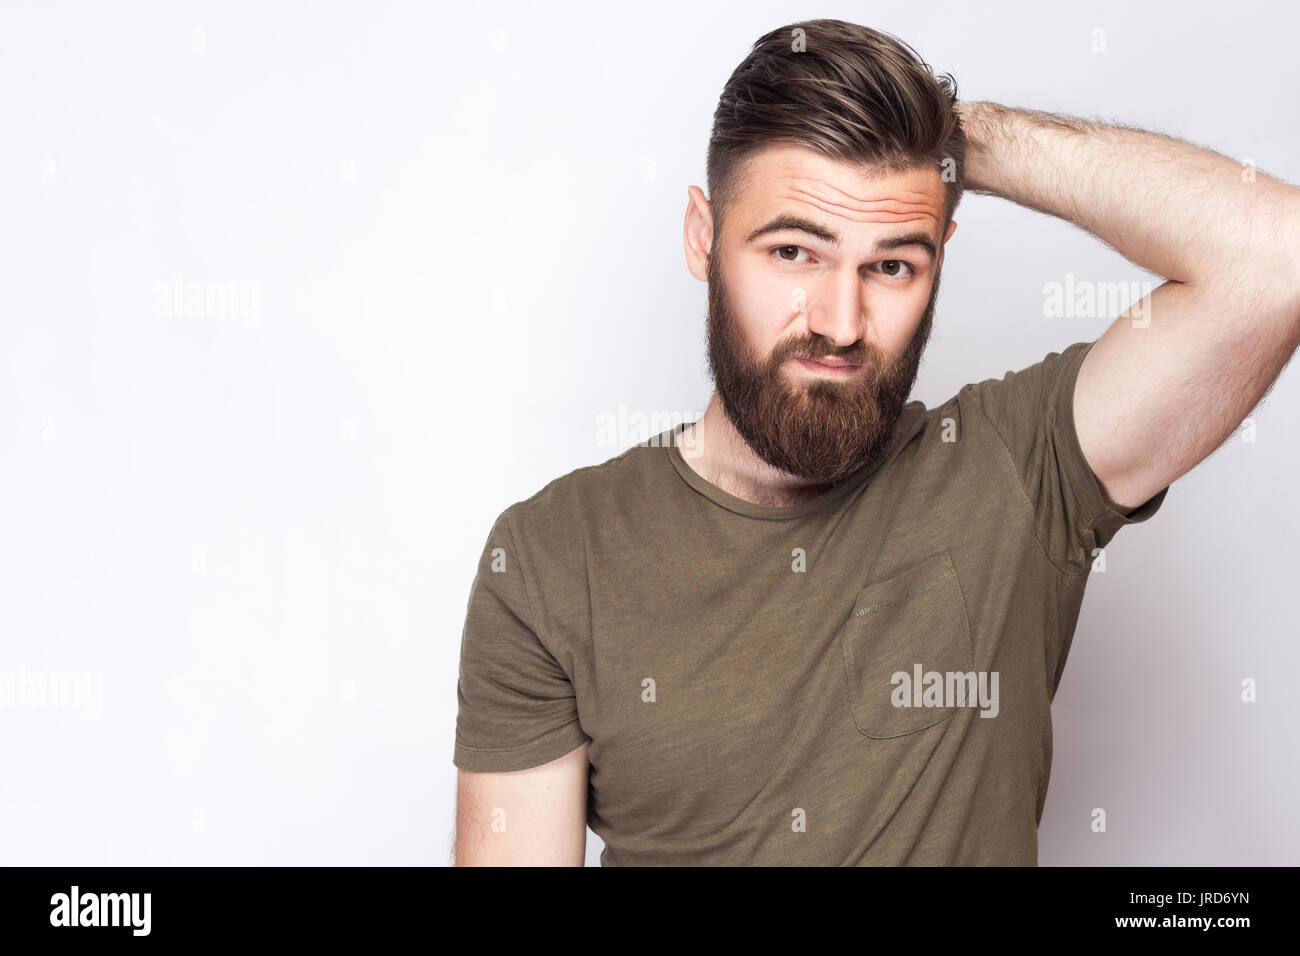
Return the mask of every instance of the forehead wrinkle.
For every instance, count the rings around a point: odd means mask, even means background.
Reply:
[[[909,202],[891,197],[868,201],[852,205],[827,201],[816,195],[796,187],[787,197],[805,203],[828,213],[855,222],[897,223],[927,218],[937,220],[936,208],[933,202]]]
[[[795,180],[790,186],[796,191],[820,198],[825,202],[848,205],[855,204],[871,204],[895,200],[920,204],[934,203],[933,194],[923,190],[907,189],[900,187],[887,188],[888,195],[874,200],[867,195],[859,195],[824,181],[816,180],[802,182]],[[847,197],[848,203],[841,203],[837,196]],[[819,191],[833,195],[818,196]]]

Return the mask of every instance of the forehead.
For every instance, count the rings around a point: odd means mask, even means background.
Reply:
[[[777,212],[796,212],[821,219],[841,230],[862,224],[905,225],[937,235],[944,220],[945,188],[938,170],[926,167],[895,171],[850,164],[836,160],[809,148],[791,144],[774,144],[749,157],[735,206],[737,218],[750,222],[766,218]]]

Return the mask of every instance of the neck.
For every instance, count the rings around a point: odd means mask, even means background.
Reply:
[[[816,496],[830,488],[828,484],[811,482],[771,466],[754,453],[726,415],[719,396],[715,390],[703,416],[692,425],[684,429],[680,437],[683,458],[694,471],[706,480],[730,494],[750,503],[778,507],[786,507]]]

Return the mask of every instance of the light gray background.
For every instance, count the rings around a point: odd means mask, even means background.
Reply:
[[[0,336],[2,674],[88,673],[102,681],[102,701],[0,709],[0,859],[17,864],[446,863],[452,826],[457,657],[469,586],[492,518],[560,474],[618,453],[597,439],[601,413],[702,411],[708,396],[703,347],[705,288],[685,271],[680,234],[688,184],[702,184],[707,133],[720,86],[759,34],[797,19],[833,15],[899,34],[959,81],[960,95],[1138,124],[1200,142],[1294,182],[1300,180],[1295,5],[952,3],[884,7],[831,3],[109,4],[3,0],[0,4],[0,245],[6,305]],[[1056,759],[1040,835],[1042,864],[1297,864],[1295,683],[1300,379],[1292,366],[1256,414],[1256,442],[1233,441],[1175,484],[1155,519],[1120,532],[1089,589],[1054,713]],[[936,325],[914,397],[934,406],[960,388],[1103,333],[1111,318],[1044,319],[1043,283],[1151,279],[1078,229],[998,200],[966,196],[948,253]],[[167,316],[174,277],[209,291],[230,282],[259,297],[254,310]],[[1258,681],[1258,703],[1240,702],[1242,679]],[[1090,831],[1092,808],[1107,809],[1107,833]]]

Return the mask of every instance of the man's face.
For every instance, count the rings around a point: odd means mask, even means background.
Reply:
[[[944,187],[937,170],[920,169],[889,173],[851,168],[804,147],[783,144],[766,148],[750,161],[748,179],[728,207],[722,235],[714,234],[707,269],[709,292],[708,348],[710,369],[727,415],[750,447],[768,464],[809,481],[835,483],[874,461],[885,450],[894,425],[911,392],[931,327],[944,245],[956,224],[944,231]]]

